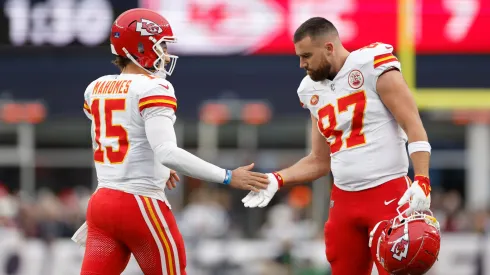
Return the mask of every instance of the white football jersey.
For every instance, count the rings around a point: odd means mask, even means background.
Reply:
[[[399,60],[392,54],[393,48],[390,44],[374,43],[368,46],[352,52],[341,69],[332,81],[328,80],[317,82],[312,81],[309,76],[305,76],[298,89],[298,93],[302,107],[309,109],[312,115],[318,119],[318,129],[325,137],[330,146],[331,152],[331,170],[334,177],[334,182],[340,189],[348,191],[362,190],[377,186],[387,181],[406,175],[408,171],[408,155],[406,149],[407,136],[388,109],[384,105],[376,90],[376,83],[379,76],[387,70],[394,68],[401,70]]]
[[[167,80],[144,75],[132,74],[121,74],[104,76],[92,82],[87,88],[84,95],[85,101],[83,110],[93,123],[91,128],[94,158],[98,181],[98,188],[104,187],[123,191],[134,194],[146,196],[166,201],[164,190],[166,182],[169,178],[170,170],[157,161],[145,133],[145,119],[157,115],[166,115],[175,122],[175,112],[177,105],[173,87]]]

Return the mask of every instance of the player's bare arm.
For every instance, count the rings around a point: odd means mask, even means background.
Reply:
[[[415,211],[422,211],[430,209],[430,192],[431,190],[429,177],[429,171],[430,153],[431,149],[426,132],[423,126],[414,98],[401,73],[397,70],[390,70],[381,75],[378,79],[376,87],[382,101],[390,111],[407,135],[408,139],[408,150],[411,157],[415,175],[414,182],[398,202],[399,205],[410,203],[407,213]]]
[[[323,176],[330,172],[330,148],[325,139],[320,133],[317,127],[317,120],[312,114],[311,118],[312,122],[311,136],[312,140],[312,148],[310,154],[306,156],[291,166],[280,171],[267,174],[270,181],[268,188],[259,192],[250,192],[242,201],[245,207],[266,207],[274,195],[284,184],[290,184],[310,182]]]
[[[293,165],[278,172],[277,172],[282,178],[284,184],[292,184],[310,182],[315,180],[325,175],[330,172],[330,150],[329,146],[317,128],[317,124],[318,120],[311,114],[312,126],[311,130],[312,148],[310,154],[306,156]]]
[[[379,76],[377,83],[377,90],[383,102],[393,115],[408,137],[408,143],[423,141],[427,142],[428,140],[427,134],[422,123],[415,100],[401,73],[397,70],[391,70]],[[412,160],[415,174],[420,175],[428,176],[429,168],[430,153],[423,151],[412,152],[410,156]]]

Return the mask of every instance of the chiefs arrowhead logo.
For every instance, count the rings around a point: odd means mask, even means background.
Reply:
[[[163,30],[159,25],[152,21],[145,19],[141,19],[141,22],[137,22],[136,29],[137,32],[140,32],[141,36],[149,36],[162,33],[164,31]]]
[[[310,100],[310,104],[314,106],[315,105],[319,102],[319,96],[317,95],[313,95]]]
[[[407,239],[405,239],[405,236],[402,236],[394,242],[392,247],[390,251],[394,254],[392,255],[396,260],[400,261],[404,258],[407,258],[407,256],[409,248],[409,243]]]
[[[352,87],[354,89],[359,89],[364,83],[364,78],[362,73],[358,70],[353,70],[349,73],[348,78],[348,82],[351,88]]]

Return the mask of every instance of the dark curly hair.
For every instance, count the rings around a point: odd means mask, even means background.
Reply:
[[[116,58],[111,62],[116,66],[122,71],[126,68],[126,66],[132,62],[129,58],[120,56],[116,56]]]

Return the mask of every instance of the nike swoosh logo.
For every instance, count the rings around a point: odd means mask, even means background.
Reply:
[[[397,199],[395,199],[388,201],[384,201],[384,204],[387,205],[388,205],[396,200]]]
[[[168,90],[169,88],[169,86],[168,85],[158,84]]]

